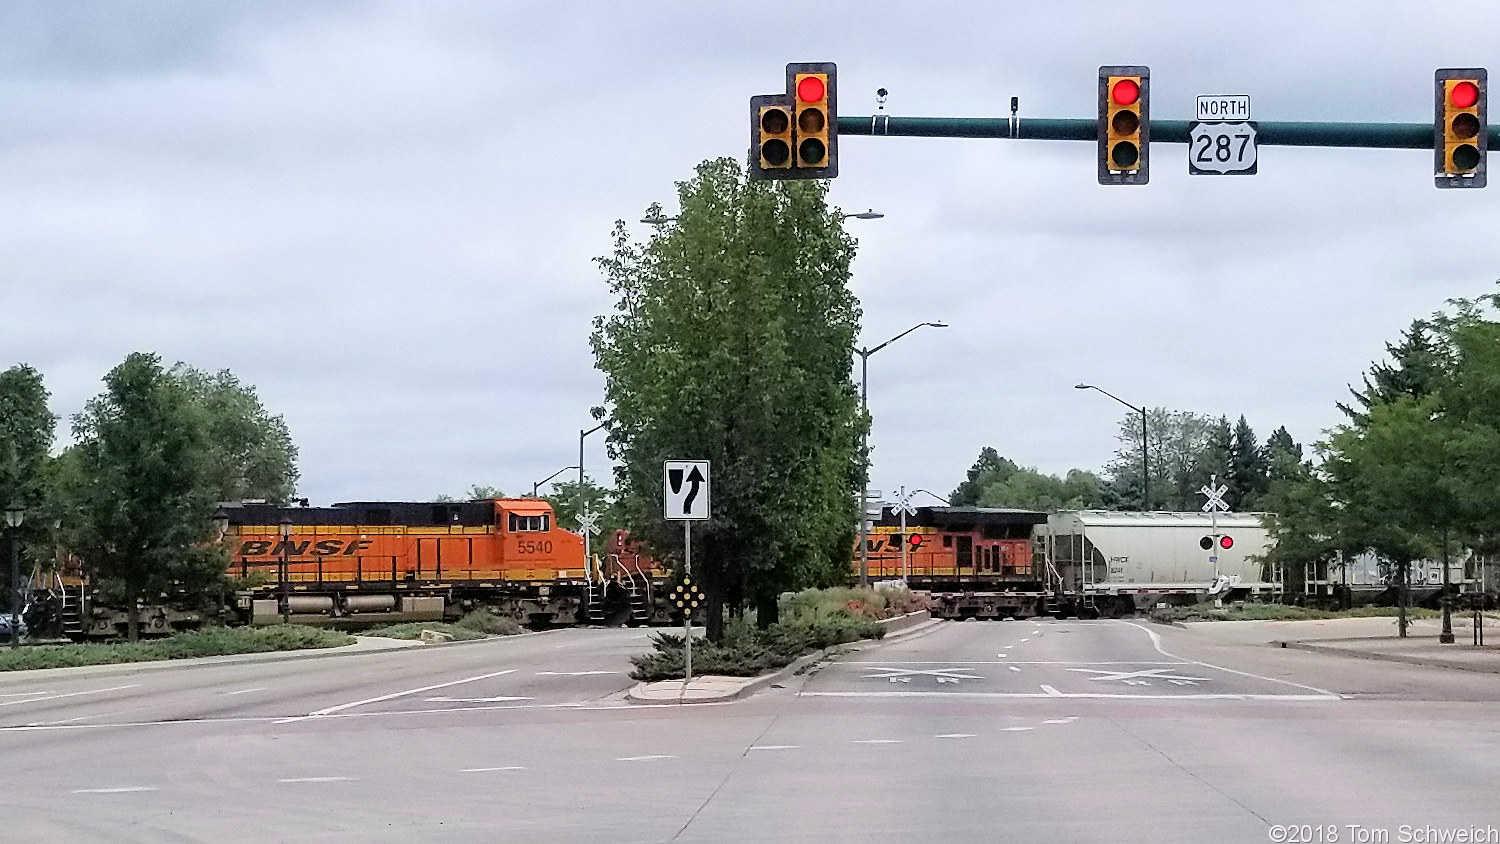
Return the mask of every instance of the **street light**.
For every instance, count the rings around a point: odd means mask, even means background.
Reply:
[[[1142,465],[1143,469],[1141,509],[1143,513],[1149,511],[1149,475],[1147,425],[1147,410],[1144,405],[1139,407],[1131,404],[1096,386],[1084,384],[1077,384],[1074,388],[1083,390],[1090,389],[1098,391],[1122,404],[1141,415]]]
[[[19,542],[18,533],[25,516],[25,506],[18,501],[12,501],[5,509],[5,524],[10,532],[11,557],[10,574],[12,589],[12,601],[10,631],[11,635],[10,647],[14,650],[19,646],[19,616],[22,593],[19,577]]]
[[[928,490],[921,488],[913,490],[913,495],[920,493],[924,493],[936,499],[946,506],[950,505],[950,501],[948,499],[938,495]]]
[[[289,551],[292,520],[284,514],[279,523],[281,540],[280,569],[280,584],[282,596],[281,606],[283,624],[288,624],[290,612],[289,593]]]
[[[860,523],[861,585],[869,585],[868,556],[868,530],[864,510],[868,499],[869,477],[868,438],[868,425],[861,437],[861,454],[864,471],[864,480],[860,508]],[[868,372],[868,360],[870,356],[907,335],[923,327],[946,328],[947,324],[943,322],[921,322],[884,342],[874,347],[854,350],[861,356],[861,411],[868,419],[867,396]]]
[[[543,480],[534,483],[532,497],[538,497],[538,490],[540,486],[547,483],[563,472],[578,469],[581,471],[581,466],[570,465],[556,471]]]
[[[604,428],[607,422],[601,422],[592,428],[585,430],[581,429],[579,436],[579,462],[577,467],[578,471],[578,481],[581,491],[584,481],[584,466],[585,462],[584,443],[585,437]]]
[[[230,518],[227,512],[221,507],[214,512],[211,521],[217,537],[216,541],[222,541],[226,535],[230,522]]]

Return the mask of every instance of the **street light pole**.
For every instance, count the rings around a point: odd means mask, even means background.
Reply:
[[[1141,415],[1142,470],[1143,468],[1141,511],[1146,512],[1150,510],[1148,445],[1147,408],[1143,405],[1138,407],[1096,386],[1084,384],[1077,384],[1074,389],[1090,389],[1095,390],[1115,400]]]
[[[12,590],[10,630],[10,649],[17,649],[19,644],[19,617],[22,592],[19,577],[19,529],[23,523],[25,514],[25,506],[18,501],[14,501],[5,508],[5,525],[9,530],[10,552],[10,575]]]
[[[861,454],[863,473],[863,479],[859,518],[860,522],[860,584],[868,586],[869,582],[868,543],[868,530],[865,509],[868,499],[870,461],[868,451],[868,437],[870,425],[866,424],[861,434]],[[884,342],[872,348],[856,349],[861,358],[861,411],[868,422],[868,360],[870,356],[916,330],[923,327],[947,328],[947,324],[943,322],[924,322],[913,326]]]
[[[569,465],[554,472],[546,478],[533,484],[533,490],[532,497],[537,497],[540,486],[547,483],[563,472],[577,469],[581,470],[580,466]]]

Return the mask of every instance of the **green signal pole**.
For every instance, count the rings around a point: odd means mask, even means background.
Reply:
[[[839,135],[866,136],[985,138],[1098,141],[1098,123],[1096,119],[898,117],[882,116],[841,116],[836,119]],[[1296,121],[1257,121],[1256,143],[1261,146],[1313,146],[1328,147],[1434,149],[1433,123],[1351,123]],[[1153,119],[1150,123],[1151,143],[1189,143],[1190,121]],[[1500,151],[1500,125],[1490,125],[1487,148]]]

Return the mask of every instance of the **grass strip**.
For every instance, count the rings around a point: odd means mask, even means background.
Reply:
[[[341,632],[298,625],[277,625],[263,627],[213,628],[176,634],[169,637],[136,642],[94,643],[29,646],[21,649],[0,651],[0,671],[22,670],[193,658],[198,657],[335,647],[353,643],[353,638]]]

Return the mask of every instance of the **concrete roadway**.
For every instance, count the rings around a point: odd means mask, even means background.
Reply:
[[[863,649],[749,700],[724,705],[643,707],[619,703],[627,656],[647,646],[640,630],[570,630],[453,647],[250,664],[75,671],[0,679],[0,747],[8,775],[0,800],[0,840],[37,841],[653,841],[1269,841],[1274,825],[1334,825],[1339,840],[1399,840],[1401,825],[1442,829],[1500,825],[1500,682],[1490,675],[1218,642],[1185,631],[1136,621],[942,624],[929,634]]]

